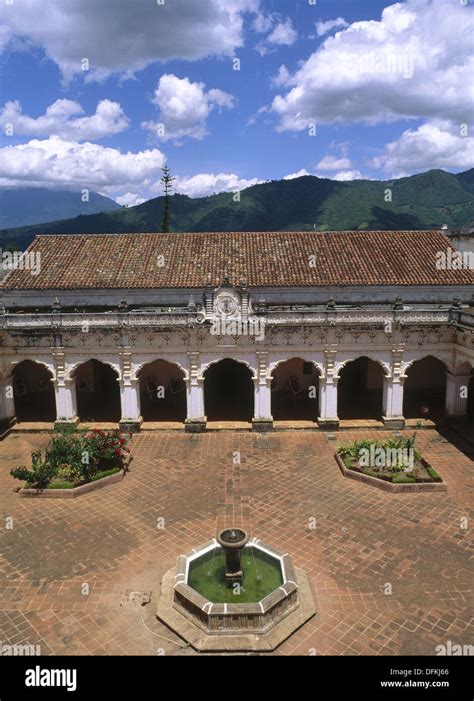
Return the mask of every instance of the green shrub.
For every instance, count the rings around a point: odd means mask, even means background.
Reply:
[[[416,482],[416,478],[404,472],[400,472],[398,473],[393,475],[392,478],[392,482],[395,483],[399,484],[408,483],[414,483]]]
[[[91,478],[92,482],[118,473],[119,471],[120,473],[120,468],[116,467],[117,468],[113,468],[99,472]]]
[[[54,477],[56,468],[46,460],[42,458],[42,454],[41,451],[33,451],[31,455],[32,461],[32,469],[27,469],[24,465],[11,470],[10,474],[15,478],[26,482],[28,486],[31,486],[40,489],[45,488]]]
[[[73,486],[78,483],[89,482],[95,479],[100,479],[99,475],[106,476],[105,472],[113,474],[122,468],[125,458],[130,451],[127,446],[127,439],[117,431],[93,431],[87,434],[78,431],[74,428],[66,427],[55,431],[46,449],[44,459],[40,451],[33,451],[32,456],[32,465],[31,469],[21,466],[12,470],[10,474],[15,478],[24,481],[29,485],[42,489],[47,487],[54,479],[54,488],[69,488],[58,486],[62,484]]]
[[[50,483],[47,487],[49,489],[71,489],[77,486],[73,483],[66,481],[62,481],[64,482],[54,482]]]

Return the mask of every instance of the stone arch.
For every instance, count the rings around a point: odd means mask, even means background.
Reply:
[[[270,375],[272,379],[271,390],[271,412],[274,420],[304,420],[316,422],[318,415],[319,381],[321,374],[321,369],[317,363],[299,356],[291,356],[286,359],[273,363]]]
[[[338,415],[341,420],[348,419],[374,419],[381,420],[383,412],[383,393],[384,377],[388,377],[387,366],[382,361],[373,359],[365,354],[339,364],[337,373],[339,378],[338,383]]]
[[[14,369],[26,361],[32,362],[36,364],[44,367],[50,374],[53,382],[56,378],[54,363],[45,361],[38,358],[16,358],[10,362],[11,375],[13,373]]]
[[[403,413],[406,418],[429,418],[436,421],[443,416],[446,398],[446,371],[450,369],[445,360],[429,353],[424,353],[422,357],[411,359],[404,367],[405,378],[404,383],[404,404]]]
[[[209,421],[243,421],[248,422],[252,420],[254,413],[255,374],[248,362],[231,358],[224,358],[209,363],[203,373],[205,413]]]
[[[269,379],[270,379],[276,369],[283,364],[294,358],[299,358],[306,362],[311,363],[315,368],[318,372],[321,377],[324,376],[324,363],[321,361],[315,360],[311,358],[305,354],[304,355],[297,353],[296,355],[291,353],[272,361],[268,365],[268,370],[267,374]]]
[[[219,358],[213,359],[208,362],[203,364],[200,370],[199,375],[199,379],[203,380],[206,373],[211,367],[226,360],[231,360],[248,368],[252,376],[252,380],[256,380],[258,376],[257,374],[257,370],[252,366],[250,362],[242,358],[229,356],[227,355]]]
[[[76,364],[70,373],[70,378],[76,382],[77,414],[80,420],[84,422],[105,422],[116,423],[120,421],[121,415],[120,384],[120,374],[117,368],[109,361],[92,358]]]
[[[409,360],[405,359],[401,364],[403,373],[406,377],[407,372],[414,364],[423,360],[426,358],[433,358],[444,364],[447,371],[454,373],[455,371],[455,367],[451,353],[441,353],[436,351],[430,352],[424,351],[420,351],[415,353],[405,353],[405,356],[410,355]]]
[[[158,358],[142,364],[135,374],[139,384],[141,414],[145,422],[177,422],[184,423],[186,416],[186,375],[184,369],[177,362]]]
[[[79,360],[70,365],[68,370],[66,379],[74,379],[77,371],[80,367],[86,363],[91,361],[95,361],[104,365],[108,366],[116,373],[118,381],[122,380],[120,365],[118,362],[115,362],[107,358],[104,358],[99,355],[92,357]]]
[[[180,362],[175,359],[168,358],[160,356],[155,358],[149,358],[138,364],[133,375],[133,379],[137,380],[145,367],[150,364],[157,361],[164,362],[176,366],[180,370],[183,375],[184,380],[189,380],[189,374],[187,368]]]
[[[362,358],[366,358],[375,363],[379,365],[382,369],[383,374],[388,377],[391,375],[391,368],[390,363],[370,354],[366,354],[362,353],[361,355],[356,354],[352,357],[339,361],[335,362],[335,377],[339,377],[342,370],[349,364],[357,361]]]
[[[42,362],[29,359],[23,359],[14,365],[12,370],[13,384],[13,391],[16,419],[21,422],[53,422],[56,418],[56,406],[54,384],[54,374],[51,368]]]

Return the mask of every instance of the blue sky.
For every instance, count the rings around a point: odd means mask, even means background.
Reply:
[[[361,178],[390,179],[438,167],[457,172],[474,166],[474,140],[472,136],[473,8],[462,0],[409,0],[396,4],[380,0],[253,0],[165,0],[164,6],[155,0],[49,0],[13,0],[12,5],[0,5],[0,164],[0,187],[29,185],[98,191],[128,205],[159,194],[160,169],[166,161],[177,178],[177,190],[196,197],[224,190],[235,191],[255,182],[307,174],[342,180]]]

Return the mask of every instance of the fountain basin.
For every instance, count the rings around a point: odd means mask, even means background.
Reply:
[[[256,634],[263,634],[297,605],[297,589],[296,576],[291,559],[288,554],[283,554],[255,539],[250,540],[243,550],[243,559],[251,563],[253,550],[260,563],[267,563],[267,568],[261,599],[258,585],[245,589],[245,578],[242,584],[241,594],[233,595],[234,588],[225,582],[224,555],[215,538],[200,548],[178,558],[174,589],[174,607],[186,616],[191,617],[194,623],[208,633],[221,634],[248,632]],[[216,567],[212,568],[211,583],[207,592],[205,585],[199,592],[194,586],[205,583],[205,579],[194,575],[204,570],[216,552],[222,563],[222,574],[216,576]]]
[[[230,582],[225,577],[225,555],[215,538],[177,559],[177,568],[167,572],[163,578],[157,611],[158,618],[199,651],[271,651],[315,614],[314,603],[308,578],[302,570],[295,569],[290,556],[275,549],[252,537],[241,551],[244,575],[242,583]],[[256,570],[262,577],[258,580],[253,578],[248,570],[252,562],[256,563]],[[237,597],[229,591],[240,585],[242,590]],[[221,557],[220,563],[216,561],[216,557]]]

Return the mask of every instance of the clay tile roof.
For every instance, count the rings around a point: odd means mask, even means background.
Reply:
[[[226,273],[235,285],[245,278],[250,287],[364,286],[381,285],[468,285],[474,283],[473,270],[437,270],[436,253],[450,249],[450,241],[437,231],[357,231],[353,232],[239,232],[162,234],[158,233],[126,234],[37,236],[27,252],[41,254],[41,271],[33,276],[29,270],[13,270],[5,279],[3,289],[47,290],[90,289],[200,288],[210,273],[212,285],[219,285]]]

